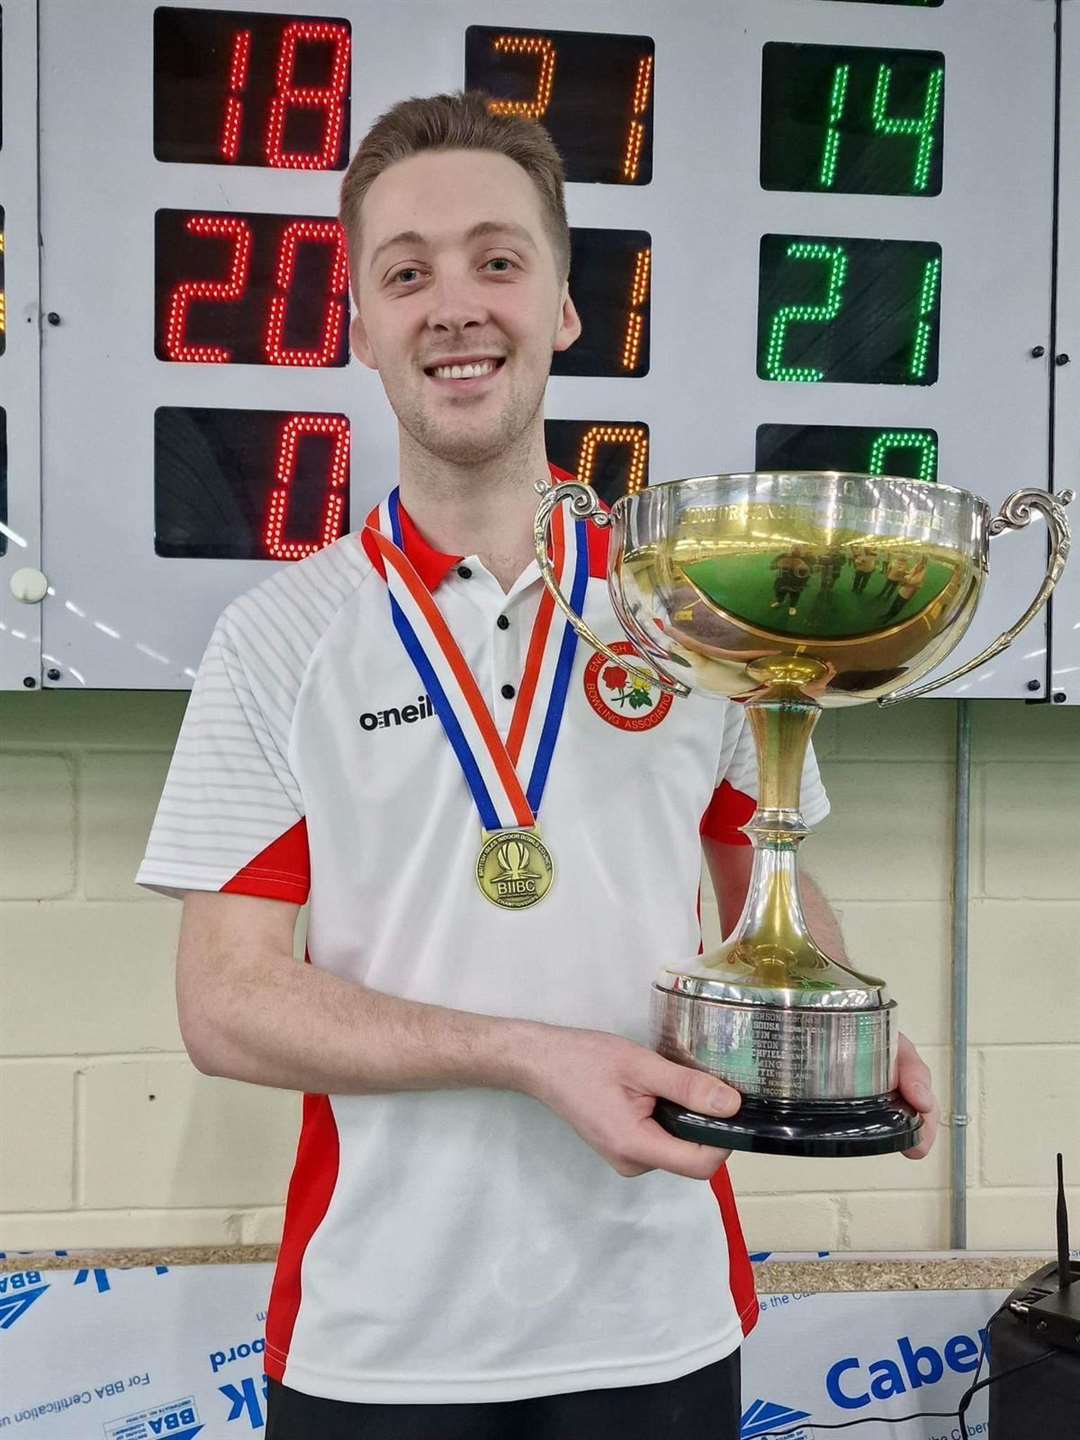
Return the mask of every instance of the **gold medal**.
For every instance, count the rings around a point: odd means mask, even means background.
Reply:
[[[492,903],[504,909],[522,909],[534,905],[548,893],[554,879],[554,869],[551,855],[535,829],[508,829],[484,832],[485,840],[476,863],[476,879],[482,893]]]
[[[390,592],[392,616],[400,638],[426,684],[430,671],[440,682],[433,689],[435,709],[456,755],[481,818],[483,843],[474,868],[479,888],[489,902],[505,910],[527,909],[544,898],[554,881],[552,856],[540,838],[536,822],[566,701],[577,635],[569,620],[561,632],[554,625],[554,608],[541,604],[537,609],[524,672],[506,738],[501,734],[486,699],[422,576],[401,547],[399,496],[396,490],[369,518],[364,531],[365,547],[370,540]],[[555,537],[556,577],[574,575],[572,603],[581,610],[589,575],[583,523],[562,524]],[[526,787],[517,773],[519,763],[529,778]],[[558,653],[558,663],[545,664],[545,657]]]

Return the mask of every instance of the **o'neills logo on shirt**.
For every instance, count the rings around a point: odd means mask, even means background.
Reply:
[[[376,712],[366,712],[357,717],[361,728],[368,731],[411,723],[428,718],[435,714],[430,698],[426,694],[418,697],[416,704],[409,704],[399,708],[393,707]]]
[[[591,706],[601,718],[617,728],[629,731],[648,730],[659,724],[671,709],[672,695],[633,676],[624,668],[597,652],[589,660],[584,673],[584,690]],[[626,655],[633,660],[637,653],[627,640],[615,640],[610,647],[618,655]]]

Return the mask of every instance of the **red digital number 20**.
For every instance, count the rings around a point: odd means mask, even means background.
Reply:
[[[338,221],[293,220],[283,230],[279,244],[276,268],[276,290],[269,303],[263,349],[269,364],[297,366],[325,366],[331,364],[339,348],[344,315],[343,299],[348,286],[348,261],[344,233]],[[242,299],[250,278],[253,235],[247,222],[236,216],[189,216],[185,226],[194,235],[231,240],[233,249],[227,276],[220,280],[184,281],[176,286],[169,297],[165,331],[165,349],[169,360],[208,363],[229,363],[232,352],[222,346],[190,344],[185,336],[190,305],[197,301],[233,302]],[[283,343],[288,297],[294,279],[297,253],[301,245],[315,243],[334,247],[320,343],[316,349],[286,348]]]

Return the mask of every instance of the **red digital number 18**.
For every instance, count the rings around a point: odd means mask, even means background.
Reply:
[[[264,145],[267,165],[273,168],[330,169],[335,164],[340,144],[349,79],[350,39],[348,27],[328,22],[291,22],[282,31],[278,59],[275,90],[269,109]],[[243,97],[248,81],[252,35],[251,30],[239,30],[234,33],[228,87],[219,153],[229,161],[237,159],[243,118]],[[323,110],[324,124],[319,154],[284,150],[284,134],[289,113],[292,108]],[[298,45],[320,42],[332,45],[330,75],[326,86],[298,86],[294,82]]]

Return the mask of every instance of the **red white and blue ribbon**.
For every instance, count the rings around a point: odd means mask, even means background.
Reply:
[[[431,700],[460,764],[486,831],[535,826],[564,712],[577,644],[577,633],[568,620],[556,621],[554,600],[545,586],[540,599],[509,731],[504,741],[468,664],[428,588],[404,552],[398,492],[397,488],[368,518],[367,529],[384,562],[393,623]],[[553,564],[561,587],[566,576],[571,577],[570,604],[577,613],[582,613],[589,573],[586,520],[567,525],[561,507],[552,518]],[[519,775],[529,776],[524,789]]]

